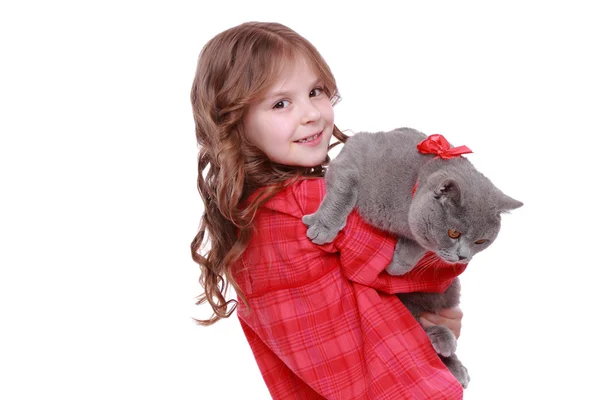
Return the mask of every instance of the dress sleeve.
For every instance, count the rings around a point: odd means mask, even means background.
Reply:
[[[467,264],[450,264],[442,260],[435,254],[431,252],[426,253],[412,270],[401,276],[389,275],[386,270],[393,257],[397,238],[370,225],[361,218],[355,210],[348,217],[346,225],[334,240],[333,245],[339,250],[341,269],[346,277],[350,280],[375,289],[388,294],[416,292],[442,292],[446,290],[454,279],[466,269]]]
[[[374,227],[365,222],[355,210],[348,217],[346,225],[338,235],[333,243],[335,247],[340,253],[340,261],[343,273],[349,279],[356,282],[379,290],[389,294],[403,292],[405,280],[389,275],[385,270],[392,260],[397,238]],[[396,286],[394,281],[398,281]]]

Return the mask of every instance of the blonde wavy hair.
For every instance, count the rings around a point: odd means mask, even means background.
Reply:
[[[335,105],[340,99],[335,79],[324,59],[310,42],[286,26],[276,23],[248,22],[224,31],[207,42],[200,54],[191,92],[191,97],[197,142],[199,146],[197,186],[205,207],[199,229],[191,244],[192,259],[200,266],[200,283],[205,292],[198,297],[197,305],[208,302],[214,312],[209,320],[196,320],[199,324],[210,325],[222,318],[228,318],[238,305],[235,299],[226,300],[226,293],[230,284],[242,301],[247,302],[230,270],[246,248],[251,238],[253,218],[258,208],[284,187],[299,179],[323,176],[329,157],[322,164],[310,168],[287,166],[271,162],[265,154],[246,140],[242,121],[249,105],[262,99],[280,75],[285,63],[300,57],[305,58],[323,82],[324,91]],[[346,142],[347,136],[334,126],[334,136],[341,142]],[[261,193],[244,207],[240,206],[259,188]]]

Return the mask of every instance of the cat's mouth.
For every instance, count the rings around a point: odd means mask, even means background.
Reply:
[[[451,264],[466,264],[470,262],[471,258],[472,257],[461,257],[456,254],[455,253],[442,250],[440,250],[435,253],[440,257],[440,258],[447,262]]]
[[[466,264],[470,262],[470,259],[460,259],[457,257],[442,257],[442,256],[438,254],[443,260],[451,264]]]

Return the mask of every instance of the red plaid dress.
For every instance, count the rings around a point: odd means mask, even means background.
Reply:
[[[237,315],[273,399],[380,399],[462,399],[462,387],[439,359],[422,328],[393,293],[417,291],[443,291],[464,268],[431,268],[420,270],[420,265],[403,277],[392,277],[384,271],[391,260],[396,242],[395,238],[367,224],[354,212],[348,217],[347,224],[331,244],[315,245],[306,236],[306,227],[301,220],[302,216],[316,211],[325,193],[324,179],[302,180],[280,192],[258,211],[255,221],[256,230],[247,249],[234,268],[236,279],[249,300],[250,310],[240,300]]]

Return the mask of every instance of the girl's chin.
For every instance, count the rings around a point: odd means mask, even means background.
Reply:
[[[310,158],[306,158],[295,163],[294,164],[295,166],[302,167],[316,167],[321,165],[325,162],[326,158],[326,154],[319,158],[308,157]]]

